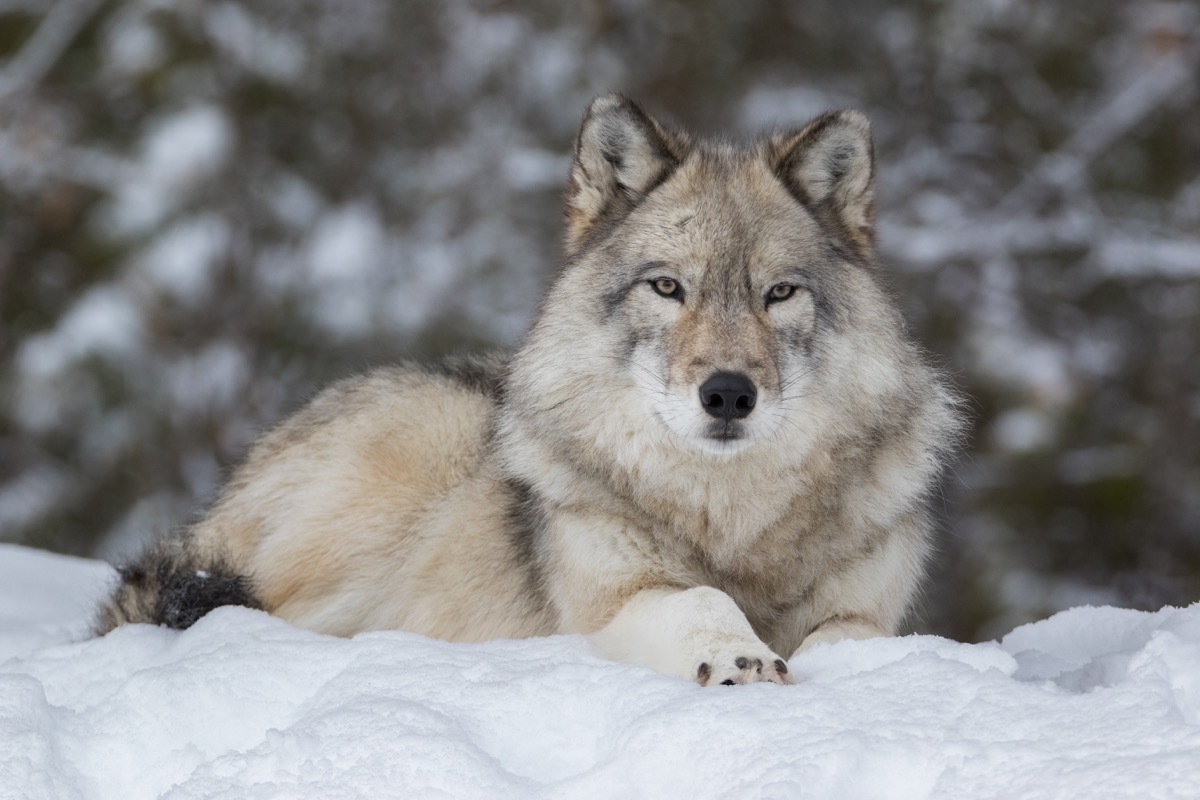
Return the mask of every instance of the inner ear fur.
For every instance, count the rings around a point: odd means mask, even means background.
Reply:
[[[594,99],[585,113],[576,142],[566,201],[567,224],[566,241],[568,253],[578,252],[601,219],[626,213],[668,176],[682,160],[686,143],[680,135],[670,131],[647,114],[638,104],[619,94],[611,93]]]
[[[869,251],[874,245],[874,151],[870,123],[862,112],[851,110],[828,112],[795,132],[774,137],[773,142],[775,171],[792,193],[815,215],[832,217],[851,245],[863,252]]]

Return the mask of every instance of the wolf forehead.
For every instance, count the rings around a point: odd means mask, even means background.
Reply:
[[[831,112],[794,131],[773,131],[745,144],[701,140],[670,129],[645,114],[638,105],[616,94],[595,100],[581,125],[567,198],[567,249],[573,261],[602,261],[610,270],[609,279],[638,279],[652,264],[734,288],[777,279],[805,285],[820,281],[823,267],[834,265],[873,267],[873,145],[866,117],[857,112]]]
[[[825,234],[817,220],[766,172],[752,177],[743,174],[761,172],[752,161],[742,171],[729,168],[727,177],[714,170],[698,170],[685,163],[629,215],[619,232],[600,245],[598,255],[608,264],[620,265],[616,277],[633,280],[658,277],[658,272],[671,277],[703,281],[706,288],[727,291],[744,286],[757,292],[764,284],[785,281],[814,290],[827,276],[822,276],[826,265],[843,262],[854,264],[858,259],[836,239]]]
[[[676,168],[630,212],[627,223],[631,232],[643,231],[645,242],[695,248],[695,255],[719,252],[732,246],[746,249],[745,257],[768,263],[772,258],[794,257],[797,252],[818,256],[835,244],[826,237],[819,219],[785,187],[758,148],[733,149],[731,145],[699,149]]]
[[[605,300],[603,312],[617,313],[639,284],[661,278],[678,281],[690,308],[722,308],[729,312],[748,311],[765,312],[764,301],[772,287],[782,284],[805,291],[825,323],[834,324],[847,301],[849,270],[863,273],[858,277],[870,279],[872,265],[822,228],[818,220],[782,185],[758,151],[727,146],[694,154],[659,186],[593,251],[583,253],[575,264],[590,272]]]

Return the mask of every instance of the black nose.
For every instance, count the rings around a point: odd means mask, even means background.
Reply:
[[[707,413],[714,417],[726,420],[746,418],[755,407],[757,393],[753,382],[746,376],[739,373],[717,372],[702,384],[699,391],[702,405]]]

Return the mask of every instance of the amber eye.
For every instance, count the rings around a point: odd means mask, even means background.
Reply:
[[[676,280],[671,278],[662,277],[649,281],[655,292],[661,296],[676,299],[682,299],[682,288]]]
[[[769,304],[786,300],[793,296],[797,287],[793,285],[781,283],[771,287],[767,294],[767,303]]]

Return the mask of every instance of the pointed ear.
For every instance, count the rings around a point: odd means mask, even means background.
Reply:
[[[610,93],[594,100],[585,113],[576,142],[566,202],[567,224],[566,242],[569,255],[577,252],[599,221],[607,216],[627,213],[651,190],[664,180],[682,159],[686,142],[653,119],[636,103],[618,94]]]
[[[862,251],[870,251],[874,241],[874,164],[873,141],[868,118],[861,112],[851,110],[832,112],[822,115],[797,132],[777,137],[773,140],[776,172],[792,193],[815,215],[828,210],[839,224],[851,244]]]

